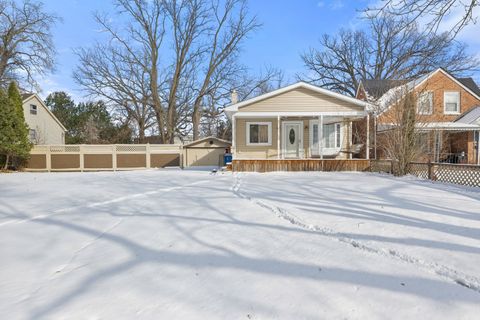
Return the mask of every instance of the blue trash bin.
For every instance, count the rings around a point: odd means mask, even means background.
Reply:
[[[228,164],[232,162],[232,154],[230,153],[225,153],[224,156],[224,165]]]

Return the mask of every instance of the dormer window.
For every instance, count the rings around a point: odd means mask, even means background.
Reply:
[[[30,114],[35,115],[37,114],[37,105],[31,104],[30,107]]]
[[[433,111],[433,92],[424,92],[419,95],[417,103],[417,113],[421,115],[431,115]]]
[[[447,114],[459,114],[460,112],[460,92],[444,92],[444,113]]]

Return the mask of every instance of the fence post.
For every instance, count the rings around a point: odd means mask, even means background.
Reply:
[[[149,169],[151,168],[151,160],[150,156],[151,152],[150,145],[148,142],[146,145],[146,168]]]
[[[113,145],[112,146],[112,165],[113,171],[116,171],[117,169],[117,160],[116,147],[117,145],[115,144]]]
[[[51,154],[50,145],[47,146],[46,157],[46,168],[48,172],[51,172]]]
[[[391,165],[390,172],[393,176],[394,174],[394,160],[391,160],[390,163]]]
[[[80,167],[80,171],[83,172],[84,170],[84,147],[85,146],[81,145],[79,147],[79,153]]]
[[[179,148],[179,160],[180,168],[183,169],[184,169],[185,165],[184,162],[185,159],[184,155],[184,151],[185,153],[187,152],[183,147],[183,145],[180,145]]]
[[[428,178],[429,180],[433,180],[432,177],[433,177],[432,174],[432,169],[433,165],[430,159],[427,164],[428,170]]]

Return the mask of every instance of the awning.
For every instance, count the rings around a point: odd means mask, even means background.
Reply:
[[[420,123],[416,124],[416,128],[421,131],[480,131],[480,125],[472,124],[468,124],[456,122],[433,122],[429,123]],[[383,131],[392,129],[398,125],[395,124],[378,124],[378,131]]]
[[[438,130],[447,131],[475,131],[480,130],[480,125],[473,124],[469,124],[457,122],[431,122],[433,123],[418,124],[419,129],[423,131],[434,131]]]

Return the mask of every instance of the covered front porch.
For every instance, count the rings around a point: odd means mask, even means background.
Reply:
[[[359,144],[352,144],[352,123],[356,122],[364,124],[368,133],[369,127],[369,120],[367,114],[359,111],[355,112],[305,113],[284,113],[264,114],[243,112],[235,114],[232,118],[233,140],[232,151],[234,160],[325,160],[329,159],[344,160],[352,159],[355,154],[357,158],[369,159],[368,153],[363,151],[364,155],[359,155],[360,150],[368,150],[369,140]]]
[[[468,124],[456,122],[444,122],[440,123],[431,123],[421,126],[424,153],[421,160],[440,163],[476,164],[480,164],[480,125],[474,124]]]

